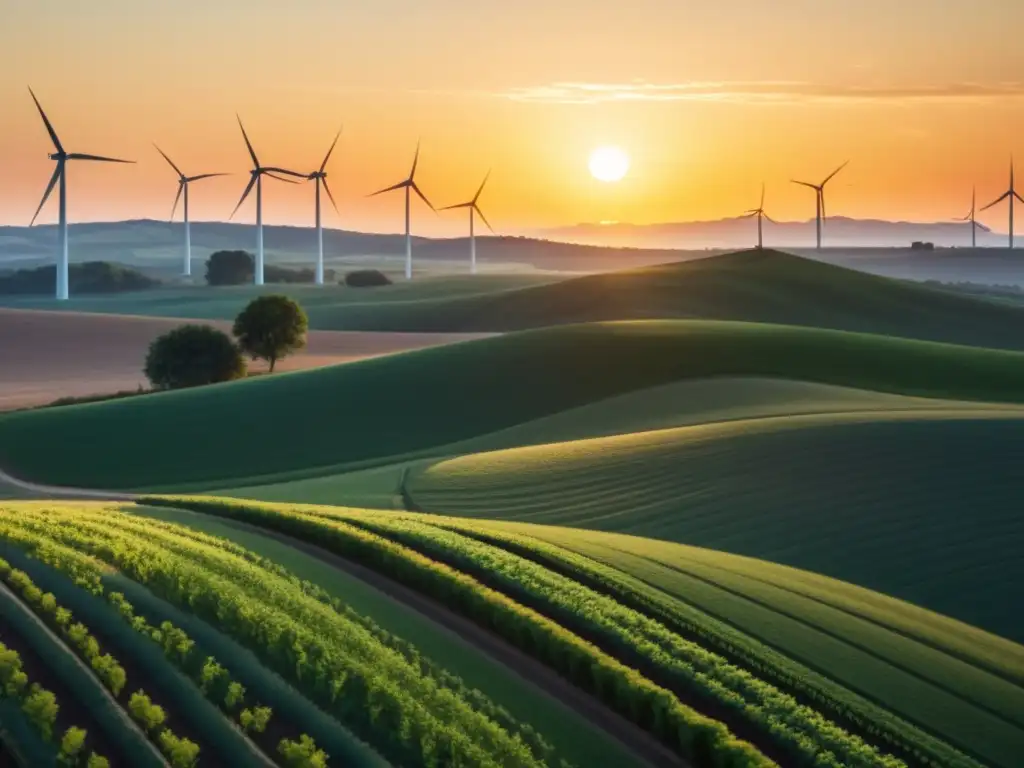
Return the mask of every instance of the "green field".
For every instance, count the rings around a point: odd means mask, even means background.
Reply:
[[[912,395],[991,401],[1024,400],[1024,354],[812,329],[756,324],[673,321],[649,321],[568,326],[514,334],[313,370],[109,402],[0,415],[0,466],[23,479],[61,485],[109,488],[183,488],[237,487],[334,473],[359,462],[385,462],[626,393],[688,379],[738,375],[779,377]],[[79,450],[102,434],[104,450]]]
[[[0,599],[0,763],[22,766],[282,766],[641,768],[1018,768],[1024,749],[1024,620],[1019,609],[1024,527],[1015,511],[1024,483],[1024,349],[1020,309],[764,251],[573,279],[533,274],[427,279],[371,291],[291,286],[317,327],[437,330],[530,330],[335,366],[117,400],[0,415]],[[185,288],[69,302],[68,309],[230,318],[256,288],[221,289]],[[119,501],[74,501],[83,488]]]
[[[876,276],[771,250],[755,250],[623,271],[570,278],[556,275],[532,274],[432,277],[371,291],[309,286],[269,286],[262,291],[288,292],[305,305],[312,329],[438,332],[509,331],[585,322],[658,319],[710,319],[807,326],[1010,349],[1024,349],[1024,342],[1017,330],[1024,319],[1024,308],[948,290]],[[233,317],[259,289],[247,286],[214,289],[201,286],[185,289],[167,289],[112,297],[76,298],[60,304],[48,299],[6,299],[3,305],[150,315],[224,319]]]

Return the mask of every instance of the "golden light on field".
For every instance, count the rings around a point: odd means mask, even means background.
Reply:
[[[612,146],[603,146],[596,149],[591,153],[589,161],[589,168],[593,177],[604,182],[613,182],[621,180],[629,170],[629,158],[622,149]]]

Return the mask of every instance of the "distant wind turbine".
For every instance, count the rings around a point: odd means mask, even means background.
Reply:
[[[476,274],[477,268],[475,233],[475,214],[478,214],[491,232],[496,234],[495,232],[478,206],[478,200],[489,178],[491,172],[488,171],[476,193],[470,201],[445,207],[439,210],[448,210],[462,208],[467,208],[469,212],[470,250],[470,270],[471,274]]]
[[[69,299],[68,282],[69,267],[68,246],[67,199],[66,176],[66,163],[71,160],[77,160],[122,163],[134,163],[135,161],[117,159],[87,154],[66,152],[50,122],[31,88],[29,90],[56,151],[48,155],[50,159],[56,161],[56,168],[47,186],[41,201],[30,223],[32,227],[58,180],[60,184],[59,191],[59,248],[56,267],[56,299],[65,300]]]
[[[370,197],[382,194],[391,191],[404,188],[405,192],[405,229],[406,251],[405,276],[407,280],[412,278],[412,246],[410,224],[410,216],[411,190],[415,192],[430,208],[436,212],[436,208],[430,202],[416,184],[414,178],[417,167],[420,145],[418,141],[410,174],[405,180],[371,194]]]
[[[317,285],[322,285],[324,281],[324,257],[323,234],[321,215],[321,203],[320,188],[322,184],[336,212],[340,213],[327,182],[326,165],[341,135],[340,127],[318,171],[308,174],[307,179],[315,181],[316,187],[315,204],[316,208],[315,217],[318,245],[318,256],[315,281]]]
[[[971,226],[971,232],[972,248],[976,248],[976,232],[977,228],[976,215],[976,186],[972,190],[972,199],[971,208],[969,214],[965,217],[956,219],[957,221],[970,222]]]
[[[254,277],[255,285],[264,285],[264,246],[262,212],[262,177],[266,175],[277,180],[293,183],[299,183],[276,174],[283,174],[305,179],[308,175],[276,167],[267,167],[261,166],[239,116],[238,122],[253,163],[250,180],[233,212],[229,218],[233,218],[252,190],[256,186],[256,206],[257,252]]]
[[[815,190],[816,196],[816,247],[819,251],[822,246],[822,225],[826,215],[824,196],[824,186],[843,169],[850,161],[846,161],[834,171],[819,184],[815,184],[803,181],[791,180],[796,184],[802,185]]]
[[[763,248],[762,225],[762,220],[766,219],[771,222],[775,222],[765,212],[764,208],[765,194],[765,188],[762,182],[761,200],[759,207],[745,212],[744,217],[757,217],[758,230],[758,243],[757,247],[759,250]]]
[[[189,192],[188,187],[191,182],[209,178],[229,175],[225,173],[214,173],[202,174],[190,177],[185,175],[173,162],[166,153],[154,144],[157,150],[179,176],[178,191],[172,208],[171,221],[173,221],[178,203],[184,196],[183,206],[185,238],[184,269],[183,273],[186,277],[191,275],[191,249],[189,203]]]
[[[1009,189],[988,205],[982,208],[981,211],[985,211],[1001,202],[1005,199],[1009,199],[1009,248],[1013,250],[1014,244],[1014,199],[1024,203],[1024,199],[1015,191],[1013,158],[1011,156],[1010,165],[1010,172]]]

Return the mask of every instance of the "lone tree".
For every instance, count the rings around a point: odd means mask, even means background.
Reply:
[[[234,321],[233,332],[242,350],[254,359],[268,360],[270,372],[274,371],[276,361],[305,346],[308,323],[306,314],[298,303],[285,295],[268,295],[254,298]]]
[[[235,285],[253,282],[255,273],[254,258],[250,253],[243,250],[223,250],[212,253],[206,263],[206,280],[209,285]]]
[[[228,335],[210,326],[187,324],[172,330],[155,339],[150,345],[145,363],[144,372],[154,388],[162,390],[190,387],[237,379],[246,376],[246,364],[239,349]]]

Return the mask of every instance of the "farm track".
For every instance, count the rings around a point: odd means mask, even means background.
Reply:
[[[273,539],[303,552],[366,583],[395,601],[421,614],[440,627],[453,633],[514,673],[546,695],[558,701],[618,741],[637,758],[637,765],[688,767],[687,763],[646,733],[558,675],[540,662],[513,647],[497,636],[450,610],[442,604],[363,566],[359,565],[318,547],[277,532],[233,520],[222,520],[227,525]],[[138,494],[44,485],[22,481],[0,470],[0,483],[39,495],[60,497],[65,500],[119,501],[132,502],[138,498]]]

